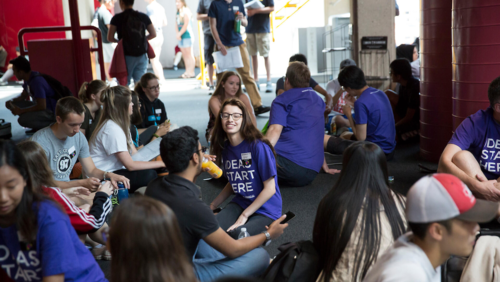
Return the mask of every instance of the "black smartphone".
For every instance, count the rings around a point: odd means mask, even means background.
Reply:
[[[289,211],[286,214],[286,218],[280,223],[283,224],[284,224],[288,222],[295,217],[295,214],[293,212]]]
[[[215,209],[214,208],[213,213],[219,213],[222,209],[223,208],[219,207]]]

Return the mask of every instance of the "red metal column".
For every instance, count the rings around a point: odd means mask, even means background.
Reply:
[[[454,0],[452,12],[453,56],[453,129],[455,129],[465,118],[481,109],[486,109],[489,105],[487,94],[488,87],[492,80],[500,75],[500,39],[498,35],[500,31],[500,1],[496,0],[484,0],[478,1],[458,0]]]
[[[80,22],[79,18],[78,5],[77,0],[68,0],[69,4],[71,24],[72,39],[74,48],[75,62],[77,82],[78,86],[82,85],[85,81],[85,77],[83,65],[84,64],[84,60],[81,43],[82,42]]]
[[[452,59],[451,48],[451,16],[452,0],[421,0],[421,20],[420,43],[421,72],[420,93],[421,91],[420,118],[420,153],[423,158],[429,161],[437,162],[444,148],[452,135],[452,121],[451,117],[452,111],[452,70],[451,63]]]

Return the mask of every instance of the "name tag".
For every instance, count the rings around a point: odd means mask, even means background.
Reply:
[[[76,151],[74,146],[72,146],[68,151],[68,152],[72,159],[76,154]]]
[[[252,160],[251,153],[249,152],[247,153],[242,153],[241,156],[243,163],[246,166],[250,166],[252,164]]]
[[[236,11],[234,12],[239,11],[239,6],[233,6],[233,11]]]
[[[161,114],[162,112],[162,110],[160,109],[155,109],[155,113],[157,114]]]

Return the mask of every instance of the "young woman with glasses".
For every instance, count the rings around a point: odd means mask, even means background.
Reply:
[[[221,81],[218,85],[209,101],[209,113],[210,119],[207,127],[205,139],[209,140],[210,138],[211,132],[215,124],[216,117],[220,111],[222,105],[225,100],[233,98],[238,98],[246,107],[249,111],[251,122],[257,127],[256,118],[254,114],[253,108],[247,95],[244,94],[241,89],[241,79],[239,75],[235,72],[231,71],[226,71],[222,76]]]
[[[224,101],[216,119],[211,142],[211,152],[215,155],[216,159],[223,168],[225,175],[229,182],[210,206],[213,211],[230,196],[235,194],[234,198],[222,211],[217,214],[217,218],[220,225],[232,238],[237,238],[242,228],[246,228],[251,236],[264,232],[267,226],[282,215],[282,200],[277,181],[277,172],[274,147],[263,136],[253,123],[245,104],[240,100],[235,98]]]
[[[130,191],[133,192],[139,188],[147,185],[153,179],[157,177],[156,169],[165,167],[163,161],[134,161],[132,157],[137,151],[130,136],[130,116],[133,111],[133,104],[130,90],[126,87],[120,86],[116,86],[104,90],[101,94],[101,102],[103,105],[103,112],[100,120],[90,140],[90,154],[96,166],[100,169],[125,176],[130,180]]]
[[[160,89],[160,84],[159,80],[157,76],[151,73],[147,73],[142,76],[140,80],[136,85],[134,90],[138,93],[141,104],[142,104],[140,110],[142,118],[142,122],[138,128],[140,133],[152,125],[157,126],[164,124],[167,119],[167,114],[164,103],[159,99]]]

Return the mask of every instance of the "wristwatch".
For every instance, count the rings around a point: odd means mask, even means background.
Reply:
[[[271,237],[269,233],[270,232],[265,231],[262,233],[266,236],[266,240],[263,245],[263,246],[267,246],[272,242]]]

